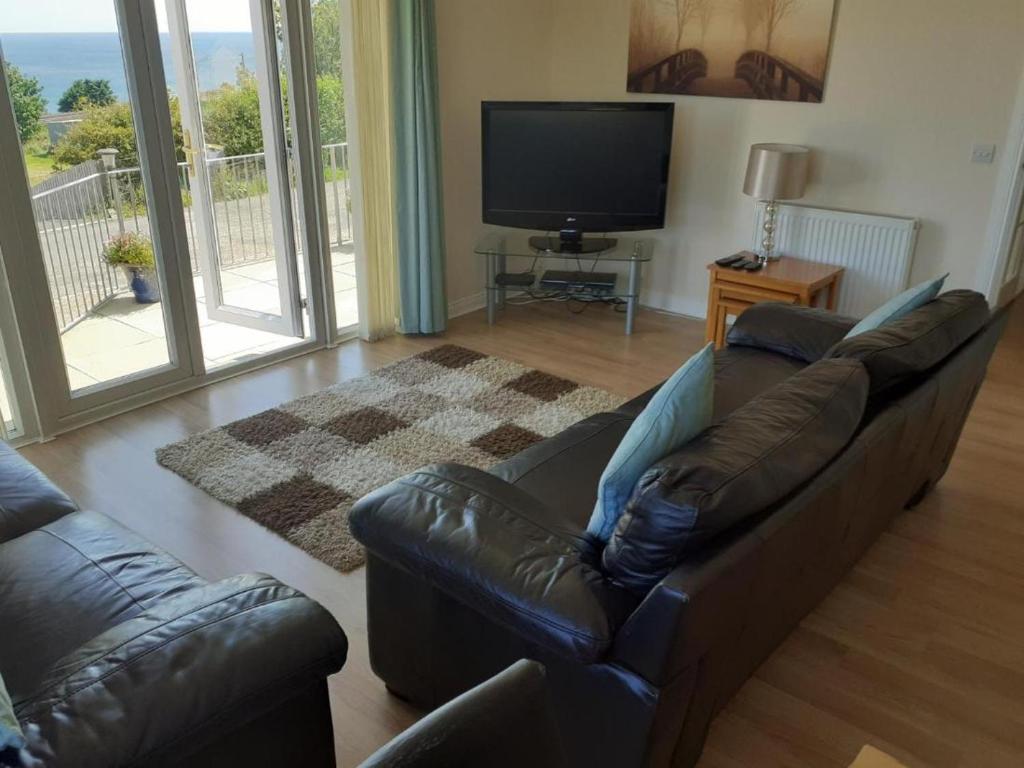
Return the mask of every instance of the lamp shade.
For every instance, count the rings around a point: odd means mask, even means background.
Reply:
[[[751,147],[744,186],[744,194],[760,200],[790,200],[802,198],[806,189],[810,152],[807,147],[783,144],[756,144]]]

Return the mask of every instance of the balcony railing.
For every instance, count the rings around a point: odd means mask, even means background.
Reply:
[[[64,332],[105,302],[129,288],[122,272],[106,264],[103,258],[104,245],[117,235],[133,231],[150,237],[150,225],[139,167],[105,170],[99,160],[77,166],[42,183],[33,190],[32,201],[57,324]],[[271,217],[264,155],[260,153],[208,159],[214,204],[214,217],[220,265],[227,268],[274,258]],[[323,146],[323,162],[331,249],[351,242],[352,230],[347,143]],[[178,167],[192,271],[198,275],[200,242],[197,237],[189,175],[183,162]]]

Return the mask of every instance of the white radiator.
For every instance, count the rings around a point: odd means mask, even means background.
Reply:
[[[792,205],[780,205],[777,219],[776,248],[778,253],[812,261],[842,266],[846,269],[841,286],[838,312],[855,317],[862,317],[907,287],[910,276],[919,223],[916,219],[854,213]],[[758,205],[752,250],[759,251],[763,233],[764,206]]]

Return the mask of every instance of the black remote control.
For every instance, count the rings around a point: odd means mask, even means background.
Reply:
[[[746,269],[751,262],[746,258],[742,258],[742,259],[730,265],[732,269],[737,270],[742,270]]]
[[[759,261],[747,261],[743,269],[749,272],[755,272],[760,270],[763,268],[763,264]]]
[[[732,266],[738,262],[746,259],[742,254],[737,254],[716,260],[716,265],[723,267],[727,267]]]

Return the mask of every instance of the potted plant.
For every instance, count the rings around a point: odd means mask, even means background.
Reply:
[[[159,302],[160,298],[156,274],[154,253],[151,241],[143,235],[131,231],[114,237],[106,244],[103,252],[104,258],[109,265],[123,268],[137,303],[144,304]]]

